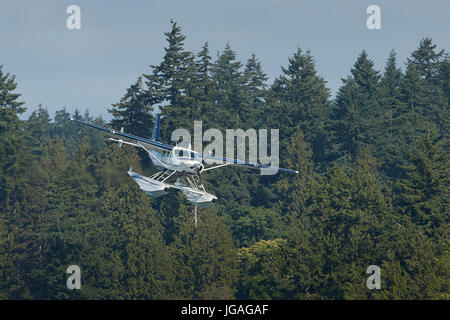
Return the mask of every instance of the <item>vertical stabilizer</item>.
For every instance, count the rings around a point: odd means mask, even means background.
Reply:
[[[158,113],[157,115],[156,113],[156,117],[153,130],[152,136],[152,140],[155,141],[160,141],[159,137],[160,131],[160,113]]]

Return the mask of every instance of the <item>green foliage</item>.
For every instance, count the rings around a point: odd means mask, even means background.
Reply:
[[[429,233],[438,228],[444,223],[449,221],[448,212],[448,204],[450,197],[448,185],[450,180],[450,168],[448,156],[443,149],[444,141],[433,141],[430,136],[418,141],[418,146],[417,151],[409,154],[409,164],[402,167],[405,173],[405,178],[397,181],[398,199],[398,205],[402,210],[403,213],[411,217],[412,221],[422,226],[424,231]]]
[[[152,114],[153,108],[149,102],[143,88],[142,81],[142,77],[139,77],[136,82],[128,88],[126,94],[121,99],[119,103],[113,104],[113,108],[108,110],[114,118],[110,121],[112,126],[118,129],[123,128],[125,132],[133,132],[133,134],[143,137],[151,137],[152,131],[152,123],[153,118]]]
[[[309,51],[305,53],[299,47],[290,59],[287,67],[282,67],[282,75],[275,80],[271,88],[265,110],[265,121],[268,126],[280,129],[280,146],[283,150],[288,144],[289,138],[298,126],[304,132],[306,141],[311,144],[313,151],[313,158],[316,164],[320,164],[327,159],[326,148],[326,139],[324,130],[327,116],[330,111],[330,94],[328,89],[325,85],[325,80],[316,73],[314,60]]]
[[[180,216],[177,220],[177,231],[174,240],[170,246],[170,250],[175,266],[176,273],[175,280],[175,294],[172,298],[195,299],[233,299],[235,292],[234,284],[237,278],[237,259],[232,240],[231,235],[221,220],[210,210],[201,212],[199,226],[196,230],[191,220],[193,215],[185,211],[179,211]]]
[[[339,89],[332,112],[331,130],[333,135],[332,140],[334,144],[331,149],[337,159],[345,159],[349,161],[355,161],[367,146],[376,144],[375,138],[380,127],[380,115],[382,114],[379,101],[380,79],[379,72],[373,69],[374,62],[369,60],[367,54],[364,50],[359,57],[351,70],[352,75],[343,80],[343,86]]]
[[[423,77],[428,81],[435,81],[439,68],[441,60],[445,53],[445,49],[438,52],[435,51],[437,45],[433,44],[431,38],[426,37],[420,41],[419,46],[412,54],[410,59],[407,60],[417,66],[417,68],[422,77]]]
[[[241,273],[238,289],[239,289],[237,298],[242,299],[255,299],[259,300],[266,299],[277,299],[284,298],[280,290],[285,284],[290,282],[292,274],[286,273],[286,259],[288,258],[286,253],[287,241],[281,238],[275,238],[272,240],[261,240],[249,247],[244,247],[238,250],[238,254]]]
[[[394,50],[390,54],[382,74],[363,50],[333,100],[323,78],[318,75],[311,53],[298,48],[271,85],[255,53],[243,65],[229,44],[212,61],[207,42],[196,54],[183,48],[186,37],[177,23],[172,22],[163,59],[127,89],[124,96],[109,111],[113,115],[112,126],[145,137],[151,136],[154,109],[162,112],[162,140],[168,143],[172,131],[177,128],[192,129],[194,120],[203,120],[203,129],[275,128],[280,130],[280,166],[298,170],[298,175],[261,176],[252,171],[229,166],[203,174],[204,186],[220,200],[216,206],[198,210],[199,221],[194,225],[193,207],[180,192],[173,190],[166,196],[154,199],[142,192],[126,173],[131,165],[134,171],[151,173],[148,157],[129,146],[106,144],[105,134],[69,121],[70,115],[65,108],[56,112],[53,119],[41,104],[25,121],[18,119],[25,110],[16,89],[15,78],[0,67],[0,266],[0,299],[446,299],[450,299],[449,184],[448,136],[449,62],[447,54],[425,37],[407,61],[405,73],[398,67]],[[76,264],[81,267],[82,290],[68,290],[66,268]],[[365,284],[369,265],[381,267],[381,290],[369,290]],[[105,126],[104,119],[76,110],[72,117]]]
[[[181,33],[181,29],[176,22],[171,22],[172,26],[171,31],[165,33],[166,38],[168,45],[165,49],[165,54],[160,65],[151,65],[152,72],[144,75],[148,89],[147,92],[147,99],[153,104],[158,104],[161,111],[162,115],[166,116],[161,123],[161,138],[166,141],[170,141],[170,135],[175,129],[182,128],[193,128],[191,104],[193,103],[191,83],[195,83],[195,67],[194,58],[191,52],[184,50],[184,41],[186,37]]]
[[[2,219],[0,219],[0,299],[2,300],[8,298],[8,293],[13,284],[14,277],[13,276],[13,258],[11,252],[11,240],[8,234],[7,227]]]

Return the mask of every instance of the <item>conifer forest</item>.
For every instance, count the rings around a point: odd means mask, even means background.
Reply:
[[[208,42],[193,52],[185,48],[186,34],[179,23],[171,22],[165,34],[165,49],[160,61],[148,61],[148,66],[123,92],[122,98],[103,111],[113,119],[108,121],[83,109],[70,113],[63,107],[52,115],[44,105],[34,106],[25,101],[17,87],[21,79],[3,65],[0,71],[0,299],[256,299],[260,300],[311,299],[450,299],[449,203],[450,197],[449,127],[450,71],[449,53],[430,37],[418,38],[416,47],[405,61],[397,61],[395,48],[386,54],[383,70],[377,70],[367,51],[359,52],[334,97],[317,70],[314,53],[300,46],[282,62],[278,77],[270,81],[256,52],[245,61],[239,61],[231,44],[225,42],[217,54],[210,52]],[[194,120],[202,121],[204,129],[279,128],[280,167],[298,170],[299,174],[261,175],[256,171],[230,166],[209,172],[203,176],[205,187],[219,199],[215,205],[198,211],[198,227],[193,224],[193,206],[180,191],[172,190],[165,197],[151,198],[126,174],[129,168],[148,176],[157,171],[145,153],[125,144],[121,148],[107,140],[108,134],[70,122],[69,117],[145,137],[151,137],[156,112],[161,112],[161,140],[171,144],[171,132],[180,127],[193,132]],[[82,290],[67,290],[67,270],[69,265],[78,265],[82,273]],[[380,266],[381,289],[369,291],[366,285],[370,265]],[[32,110],[26,119],[21,115]]]

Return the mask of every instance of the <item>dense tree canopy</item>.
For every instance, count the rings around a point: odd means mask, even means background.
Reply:
[[[0,299],[446,299],[450,298],[449,195],[449,55],[428,38],[422,40],[406,62],[404,72],[399,66],[394,49],[389,55],[384,70],[376,70],[366,50],[360,54],[333,99],[324,79],[318,74],[312,53],[299,48],[282,65],[279,76],[271,84],[256,53],[241,63],[229,43],[212,59],[207,42],[195,53],[184,47],[186,37],[177,23],[172,22],[170,31],[166,33],[167,45],[160,63],[154,63],[124,91],[124,96],[108,110],[113,118],[110,123],[77,110],[71,116],[64,107],[51,116],[42,104],[35,108],[27,120],[20,119],[27,105],[20,98],[15,77],[0,66],[0,266]],[[280,165],[298,170],[298,175],[261,176],[241,168],[226,167],[204,175],[205,187],[220,199],[216,206],[199,210],[198,228],[193,223],[193,207],[179,191],[154,200],[143,193],[126,172],[131,165],[134,171],[149,174],[156,170],[145,156],[129,146],[118,147],[107,143],[104,134],[69,121],[69,116],[146,137],[150,136],[156,110],[162,113],[162,139],[167,143],[174,128],[193,130],[193,120],[203,120],[203,129],[272,128],[280,130]],[[82,290],[68,290],[66,268],[76,264],[82,269]],[[369,290],[365,285],[369,265],[381,266],[381,290]]]

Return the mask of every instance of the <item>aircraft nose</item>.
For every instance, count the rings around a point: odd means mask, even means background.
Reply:
[[[200,163],[196,162],[194,162],[191,167],[192,168],[198,168],[202,165]]]

